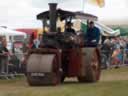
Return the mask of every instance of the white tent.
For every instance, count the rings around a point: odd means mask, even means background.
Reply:
[[[22,36],[26,37],[27,36],[26,33],[21,32],[12,30],[7,28],[4,28],[0,27],[0,35],[3,36]]]
[[[120,34],[120,30],[118,29],[114,30],[111,28],[99,22],[95,22],[95,24],[99,29],[100,27],[101,33],[103,36],[119,36]]]
[[[27,36],[27,34],[23,32],[16,31],[6,28],[0,27],[0,36],[5,36],[7,41],[7,46],[8,50],[10,50],[11,52],[12,48],[12,43],[16,41],[20,41],[24,40]],[[11,37],[11,38],[10,39],[10,37]]]

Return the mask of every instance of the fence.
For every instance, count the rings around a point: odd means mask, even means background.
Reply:
[[[6,55],[0,54],[0,77],[3,77],[8,78],[9,74],[8,73],[9,62],[8,61],[8,56]]]
[[[24,66],[21,66],[21,60],[24,54],[14,54],[14,55],[9,57],[9,56],[1,54],[0,55],[0,78],[3,78],[7,79],[15,77],[14,76],[24,72],[25,71],[21,69],[24,69],[22,67]]]

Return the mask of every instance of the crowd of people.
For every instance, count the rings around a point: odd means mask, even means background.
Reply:
[[[122,64],[125,63],[124,60],[124,55],[126,58],[127,53],[126,55],[126,51],[128,48],[128,39],[123,37],[114,37],[112,38],[106,38],[103,43],[102,46],[102,48],[101,48],[104,53],[106,56],[107,57],[108,57],[106,61],[109,61],[107,65],[109,67],[111,65],[115,65],[116,69],[117,68]]]

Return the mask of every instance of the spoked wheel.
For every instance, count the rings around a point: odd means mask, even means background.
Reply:
[[[94,48],[86,48],[85,64],[85,76],[82,77],[78,77],[78,80],[81,82],[95,82],[99,80],[100,78],[100,69],[101,71],[100,64],[100,60],[98,59],[100,59],[96,49]]]

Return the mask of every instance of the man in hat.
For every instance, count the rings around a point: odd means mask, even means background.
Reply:
[[[93,21],[89,22],[89,24],[87,30],[86,37],[87,43],[91,44],[89,43],[95,43],[97,45],[99,43],[100,37],[100,32],[99,28],[98,28],[95,26]]]
[[[74,29],[72,28],[73,24],[71,22],[67,22],[66,25],[65,33],[66,32],[76,35],[74,34],[76,34]]]

